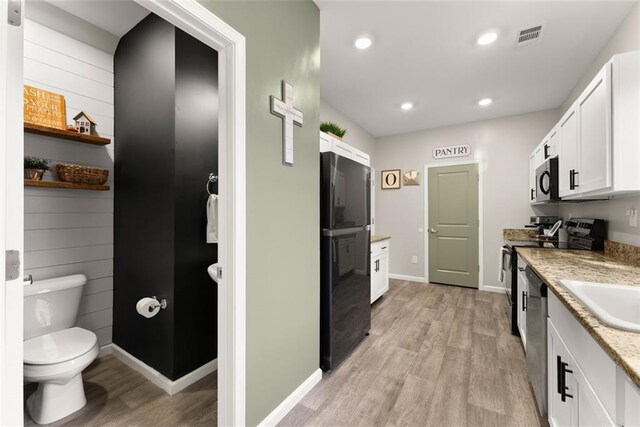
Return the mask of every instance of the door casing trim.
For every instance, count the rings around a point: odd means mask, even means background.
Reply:
[[[479,221],[478,234],[478,261],[479,265],[478,278],[478,290],[484,290],[484,286],[483,273],[484,269],[483,262],[483,241],[484,227],[483,204],[483,164],[481,160],[477,159],[466,159],[468,160],[451,161],[447,161],[435,163],[429,163],[424,165],[423,173],[424,178],[423,189],[424,200],[423,207],[423,223],[424,267],[424,281],[429,284],[429,246],[428,231],[429,227],[428,220],[428,210],[429,206],[428,191],[428,172],[430,168],[439,167],[455,166],[473,164],[477,164],[478,168],[478,217]]]

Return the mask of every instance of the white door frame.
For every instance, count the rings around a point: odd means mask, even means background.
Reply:
[[[428,170],[435,167],[442,167],[473,164],[477,164],[479,177],[478,184],[478,217],[479,221],[478,240],[478,261],[479,265],[478,280],[478,290],[484,290],[483,269],[483,230],[484,226],[483,209],[483,164],[481,160],[477,159],[464,159],[466,160],[441,161],[443,162],[425,164],[424,169],[424,196],[423,217],[424,231],[423,235],[424,243],[424,266],[425,270],[424,275],[425,282],[429,283],[429,237],[428,210],[429,206],[428,191],[428,181],[429,177]]]
[[[219,98],[220,102],[219,131],[219,203],[220,241],[218,259],[224,273],[218,282],[218,425],[231,426],[245,425],[245,381],[246,257],[245,126],[246,106],[245,91],[246,57],[244,37],[195,0],[133,0],[142,6],[216,50],[219,58]],[[22,251],[23,215],[22,151],[23,147],[22,112],[22,27],[18,38],[6,38],[15,28],[7,25],[7,3],[3,2],[0,13],[0,65],[4,71],[10,63],[13,69],[19,68],[19,83],[7,80],[4,72],[0,74],[0,123],[7,133],[2,132],[0,143],[0,188],[5,190],[0,203],[0,236],[15,230],[20,244],[11,246]],[[22,425],[22,272],[19,279],[4,286],[0,295],[0,310],[8,316],[19,308],[19,321],[8,322],[0,315],[0,347],[7,352],[0,351],[0,425]],[[1,238],[0,250],[4,259],[5,238]],[[5,289],[17,289],[19,292],[4,293]],[[19,193],[19,210],[14,198]],[[1,262],[0,273],[4,273],[4,262]],[[5,95],[5,88],[15,89]],[[20,45],[19,56],[14,48]],[[7,308],[17,308],[8,313]]]

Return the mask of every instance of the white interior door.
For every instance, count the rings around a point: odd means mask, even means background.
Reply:
[[[5,2],[0,3],[0,126],[0,251],[2,258],[0,264],[0,425],[23,425],[22,388],[23,384],[22,369],[23,303],[22,280],[23,248],[23,108],[22,104],[23,36],[23,16],[24,0]],[[8,250],[18,251],[20,267],[11,280],[7,275],[6,254]]]

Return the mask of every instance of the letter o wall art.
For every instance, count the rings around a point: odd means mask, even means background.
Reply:
[[[385,170],[381,171],[381,189],[400,189],[401,185],[401,169],[394,169],[392,170]]]

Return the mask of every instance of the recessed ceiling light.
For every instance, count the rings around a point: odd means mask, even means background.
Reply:
[[[413,107],[413,103],[409,102],[403,102],[405,103],[401,104],[401,109],[405,111],[411,110]]]
[[[492,43],[496,41],[498,37],[498,33],[495,31],[487,31],[479,36],[477,39],[477,43],[480,45],[487,45]]]
[[[362,36],[362,37],[357,38],[354,43],[356,48],[361,49],[361,50],[369,48],[372,44],[372,40],[371,38],[366,36]]]
[[[492,103],[492,99],[490,98],[484,98],[478,101],[478,105],[479,105],[483,107],[490,105]]]

